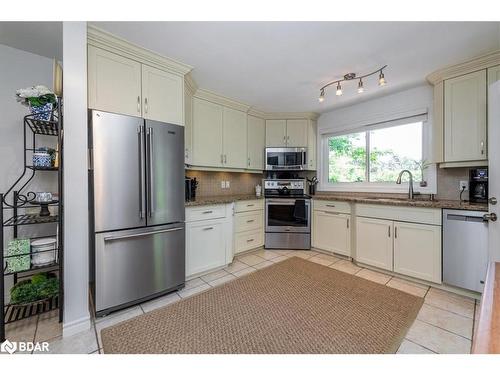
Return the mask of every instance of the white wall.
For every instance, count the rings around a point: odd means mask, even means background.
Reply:
[[[64,272],[65,293],[63,335],[70,335],[84,330],[90,327],[88,300],[88,200],[87,171],[87,29],[86,22],[63,22],[63,48],[64,80],[63,85],[65,134],[64,139],[64,184],[65,194],[64,239],[65,243]]]
[[[321,114],[318,120],[318,173],[320,177],[319,190],[360,191],[399,192],[406,192],[408,188],[403,185],[377,188],[373,186],[361,188],[354,190],[353,186],[332,188],[321,182],[325,167],[321,157],[323,151],[322,144],[322,134],[343,132],[369,125],[395,120],[427,112],[427,120],[424,124],[423,137],[423,155],[425,159],[432,160],[432,134],[433,90],[432,86],[426,84],[420,86],[363,102]],[[426,193],[437,193],[437,187],[435,166],[431,166],[427,172],[428,188],[416,187],[416,190]]]
[[[6,192],[22,173],[24,168],[23,151],[23,117],[29,113],[29,109],[16,101],[15,93],[16,89],[42,84],[50,88],[52,84],[53,67],[51,59],[6,46],[0,44],[0,112],[1,116],[0,125],[0,192]],[[24,191],[57,191],[57,174],[53,172],[38,172]],[[19,235],[28,237],[46,234],[55,234],[55,228],[49,225],[53,228],[46,228],[28,226],[19,231]],[[39,147],[43,145],[55,147],[56,141],[55,137],[37,137]],[[8,301],[9,290],[12,284],[12,280],[6,280],[5,295]],[[5,245],[12,237],[12,231],[6,231]],[[8,201],[12,201],[12,194],[8,194]],[[30,163],[31,154],[28,154],[28,163]]]

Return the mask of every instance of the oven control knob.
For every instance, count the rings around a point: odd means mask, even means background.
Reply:
[[[497,204],[497,198],[495,197],[490,197],[492,198],[489,198],[488,202],[490,203],[488,204],[495,205]]]

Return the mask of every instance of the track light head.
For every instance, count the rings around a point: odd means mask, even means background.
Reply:
[[[358,87],[357,91],[358,93],[362,93],[364,92],[364,88],[362,79],[360,79],[358,83]]]
[[[379,86],[383,86],[386,85],[387,81],[386,83],[385,77],[382,70],[381,69],[379,76]]]
[[[336,92],[336,96],[341,96],[342,94],[342,89],[339,81],[337,84]]]
[[[319,97],[319,101],[321,104],[324,100],[325,99],[324,96],[325,92],[324,94],[324,88],[323,91],[322,89]]]

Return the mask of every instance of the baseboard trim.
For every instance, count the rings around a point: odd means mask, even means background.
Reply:
[[[63,323],[63,337],[66,337],[74,335],[85,331],[91,328],[91,321],[90,316],[87,316],[80,319],[71,322],[65,323]]]

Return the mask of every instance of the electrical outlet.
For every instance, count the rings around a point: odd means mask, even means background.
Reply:
[[[461,181],[460,181],[459,185],[459,189],[462,190],[468,190],[469,188],[469,181],[463,180]]]
[[[226,181],[226,188],[230,188],[230,181]]]
[[[221,181],[221,188],[224,189],[225,189],[225,181]]]

